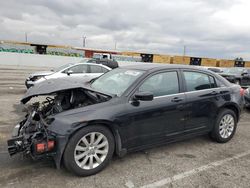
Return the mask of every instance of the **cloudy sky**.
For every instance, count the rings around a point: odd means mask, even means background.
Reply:
[[[116,42],[117,50],[125,51],[123,50],[170,54],[183,54],[183,46],[186,45],[186,55],[219,58],[230,58],[241,57],[250,60],[250,0],[138,0],[35,0],[8,0],[6,1],[1,1],[0,12],[0,40],[12,40],[25,41],[25,32],[27,32],[29,42],[82,46],[82,36],[86,36],[86,46],[91,48],[110,49],[114,49]]]

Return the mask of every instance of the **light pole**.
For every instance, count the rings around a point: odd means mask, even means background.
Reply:
[[[83,40],[83,47],[87,46],[86,45],[86,36],[82,36]]]
[[[187,55],[186,54],[186,45],[184,45],[183,52],[183,56]]]
[[[26,31],[25,33],[25,42],[29,41],[28,40],[28,36]]]

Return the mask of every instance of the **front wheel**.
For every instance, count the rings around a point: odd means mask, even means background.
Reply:
[[[223,109],[218,115],[217,119],[212,132],[210,134],[213,140],[217,141],[215,142],[223,143],[227,142],[230,140],[231,140],[235,133],[237,125],[237,120],[235,112],[229,109]]]
[[[66,147],[64,154],[64,164],[67,169],[77,175],[82,176],[87,176],[92,175],[97,173],[106,167],[111,159],[113,155],[114,149],[114,139],[112,133],[105,127],[97,125],[91,125],[78,131],[69,141]]]

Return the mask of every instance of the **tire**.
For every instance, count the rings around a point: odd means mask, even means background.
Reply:
[[[229,109],[224,109],[220,111],[218,115],[213,129],[210,135],[213,140],[219,143],[225,143],[232,139],[233,135],[234,136],[237,126],[237,118],[235,112]],[[224,129],[224,133],[223,131]]]
[[[79,176],[88,176],[93,175],[99,172],[105,168],[108,164],[112,158],[114,151],[115,145],[114,138],[112,134],[109,129],[103,126],[97,125],[90,125],[92,126],[85,127],[81,129],[71,137],[66,147],[63,158],[64,164],[67,170]],[[93,136],[93,142],[91,140]],[[98,143],[98,139],[100,139],[99,141]]]

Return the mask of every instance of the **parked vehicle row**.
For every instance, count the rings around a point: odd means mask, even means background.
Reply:
[[[79,176],[87,176],[97,173],[106,167],[114,154],[121,157],[128,153],[208,133],[212,139],[220,143],[228,142],[234,136],[242,109],[244,92],[239,85],[232,84],[218,74],[196,67],[180,65],[145,64],[120,67],[107,72],[96,79],[85,83],[74,82],[62,79],[41,82],[28,89],[21,102],[27,105],[31,98],[44,95],[48,97],[43,101],[39,100],[29,105],[26,117],[13,129],[13,136],[8,142],[8,149],[11,156],[17,153],[31,156],[35,159],[47,157],[52,157],[58,169],[63,163],[68,170]]]
[[[250,69],[238,67],[233,67],[235,68],[224,68],[222,73],[218,73],[222,76],[231,82],[242,86],[250,86]]]

